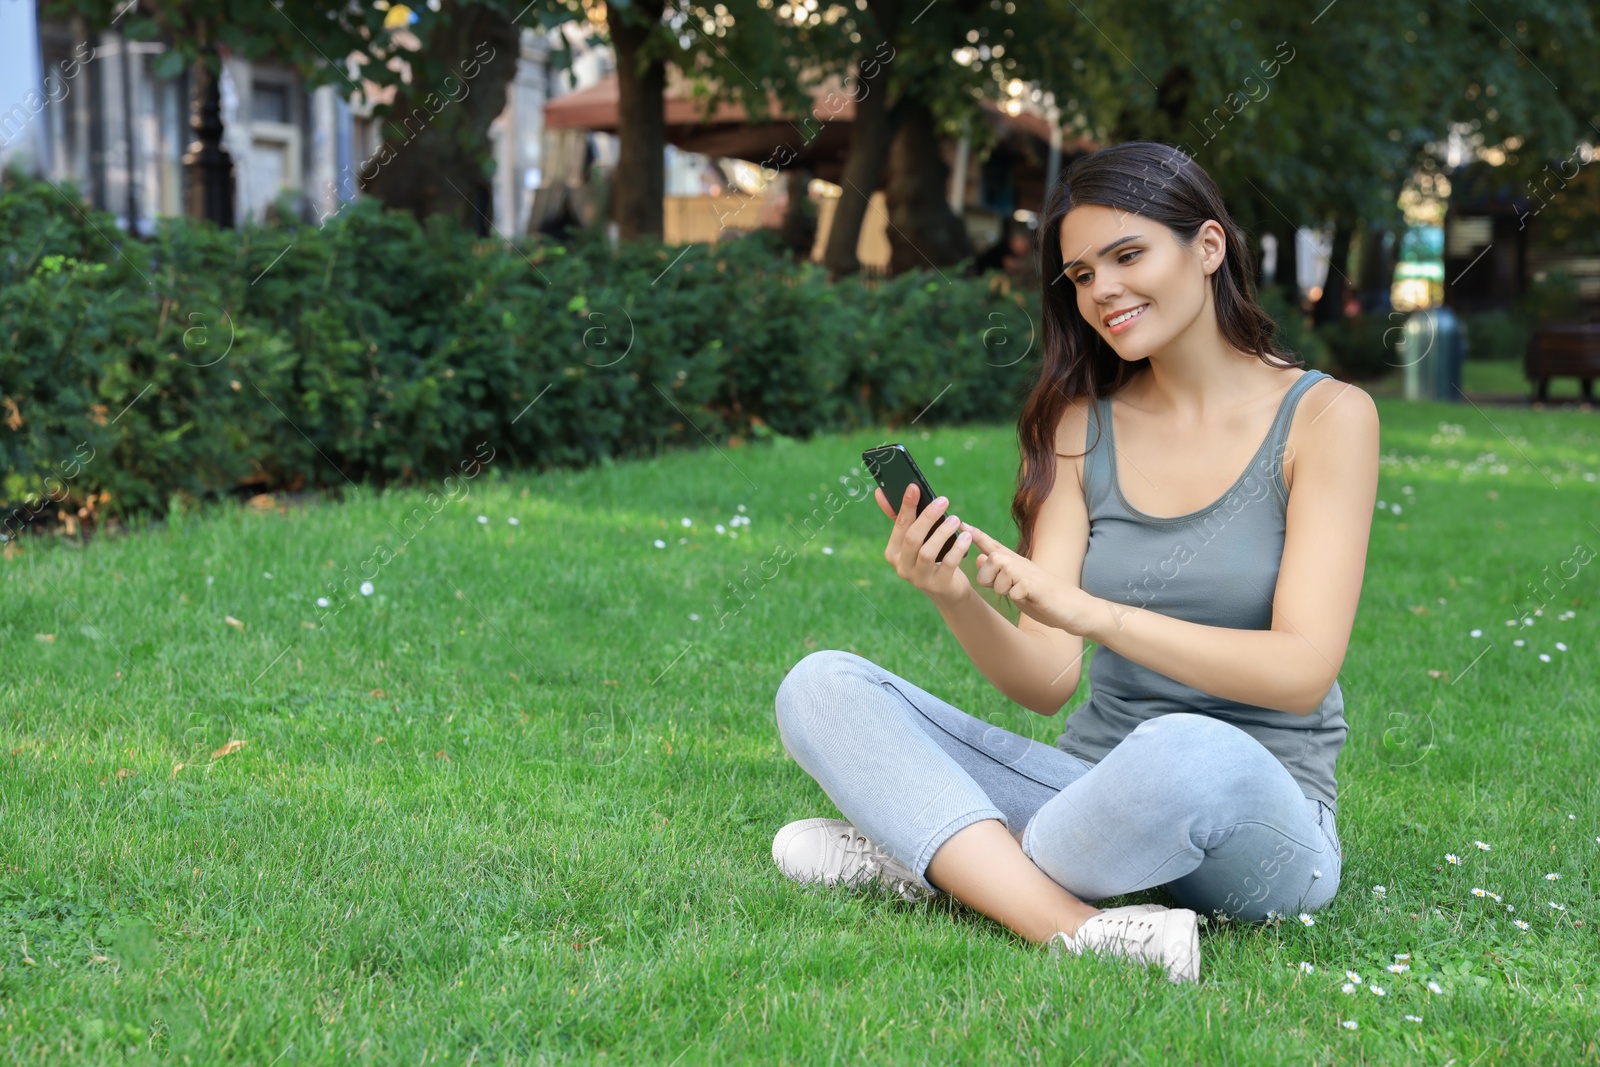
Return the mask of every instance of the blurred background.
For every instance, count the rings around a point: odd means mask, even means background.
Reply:
[[[927,381],[963,380],[932,419],[1011,419],[1036,359],[1038,222],[1047,191],[1072,161],[1105,145],[1139,138],[1176,144],[1213,175],[1252,246],[1261,301],[1282,327],[1282,342],[1311,365],[1407,398],[1454,400],[1465,393],[1502,402],[1590,399],[1600,368],[1600,59],[1595,2],[1194,0],[729,0],[708,5],[660,0],[429,0],[414,8],[383,0],[0,0],[0,148],[11,198],[0,215],[0,324],[12,338],[0,374],[0,497],[39,489],[37,470],[74,451],[85,419],[120,447],[102,490],[160,511],[170,496],[401,477],[467,451],[469,426],[503,440],[518,462],[586,462],[684,443],[896,423],[928,409]],[[239,374],[204,373],[223,353]],[[149,460],[151,440],[173,444],[165,460]],[[124,484],[122,473],[148,461],[145,479]]]

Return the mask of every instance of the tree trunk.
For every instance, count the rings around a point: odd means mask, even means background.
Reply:
[[[1386,238],[1392,231],[1382,228],[1369,228],[1364,230],[1358,255],[1359,265],[1357,276],[1360,303],[1363,313],[1384,316],[1391,310],[1391,294],[1398,252],[1399,234],[1395,235],[1393,245],[1386,247]]]
[[[787,204],[780,228],[780,237],[783,244],[798,259],[809,259],[815,243],[817,224],[817,218],[809,197],[809,184],[814,174],[810,167],[796,166],[782,172],[786,184]]]
[[[235,184],[231,156],[223,146],[224,127],[221,117],[219,73],[213,73],[212,63],[220,73],[220,59],[213,45],[203,48],[200,60],[194,66],[195,90],[192,105],[191,128],[195,138],[183,158],[186,186],[186,213],[192,217],[204,219],[224,228],[233,229]]]
[[[504,12],[487,5],[464,6],[461,0],[445,0],[439,18],[426,43],[425,53],[412,60],[412,80],[399,85],[389,111],[380,120],[379,131],[383,139],[376,153],[356,167],[362,189],[389,207],[411,211],[419,220],[442,214],[485,236],[491,231],[493,208],[488,173],[491,159],[488,125],[504,110],[507,86],[514,77],[520,49],[520,33]]]
[[[888,238],[891,249],[889,273],[895,276],[911,269],[949,266],[974,252],[963,222],[950,209],[947,197],[949,170],[942,157],[935,115],[923,101],[907,97],[889,156],[887,198],[889,221]]]
[[[1281,229],[1274,231],[1278,239],[1278,249],[1273,282],[1281,291],[1289,306],[1297,310],[1302,308],[1298,268],[1298,228],[1286,225]]]
[[[1347,267],[1353,230],[1351,225],[1336,222],[1329,258],[1329,268],[1321,296],[1313,308],[1313,323],[1318,326],[1341,321],[1344,317],[1346,282],[1345,272]]]
[[[629,4],[607,3],[606,17],[616,55],[619,99],[619,158],[610,179],[613,189],[611,219],[618,224],[618,239],[625,240],[642,237],[662,238],[664,229],[665,166],[664,162],[666,61],[645,51],[651,36],[659,32],[663,11],[663,0],[636,0]]]
[[[896,35],[900,13],[899,0],[880,0],[869,4],[878,32],[864,37],[857,55],[855,117],[851,130],[850,150],[840,178],[841,195],[831,220],[824,258],[830,280],[858,272],[857,244],[870,197],[879,184],[898,122],[898,108],[891,109],[887,96],[889,79],[888,66],[894,55],[892,43]]]

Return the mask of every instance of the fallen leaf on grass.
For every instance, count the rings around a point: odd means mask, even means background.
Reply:
[[[383,698],[387,694],[380,688],[375,688],[370,691],[370,696],[377,698]]]
[[[35,635],[35,640],[46,643],[54,643],[56,639],[56,635],[52,633],[48,634],[44,633],[39,633]]]
[[[1449,672],[1436,669],[1429,669],[1427,673],[1434,679],[1442,679],[1448,684],[1450,680]]]
[[[242,633],[245,631],[245,624],[241,621],[229,615],[225,617],[225,623],[236,628]]]
[[[182,761],[175,763],[170,776],[176,778],[176,775],[185,765]]]
[[[380,735],[374,738],[373,740],[373,744],[386,742],[386,737]]]
[[[134,775],[138,772],[129,768],[120,768],[115,772],[115,776],[120,780],[124,780]]]
[[[216,760],[222,758],[239,750],[246,744],[246,740],[234,739],[213,751],[211,759]]]

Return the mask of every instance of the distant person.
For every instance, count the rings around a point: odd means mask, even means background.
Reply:
[[[928,597],[977,669],[1011,703],[1054,716],[1079,689],[1085,642],[1094,642],[1089,697],[1069,715],[1053,747],[989,723],[856,652],[821,649],[798,660],[776,690],[775,712],[782,745],[846,817],[802,819],[778,830],[771,849],[778,868],[796,882],[888,885],[913,900],[944,893],[1058,955],[1093,951],[1161,964],[1172,982],[1199,978],[1199,915],[1240,922],[1309,916],[1334,900],[1342,873],[1335,766],[1348,732],[1339,674],[1361,592],[1378,479],[1380,422],[1370,395],[1307,366],[1274,340],[1275,322],[1256,302],[1250,248],[1209,175],[1177,147],[1131,141],[1077,159],[1052,191],[1042,229],[1042,366],[1017,426],[1022,453],[1011,514],[1021,534],[1016,550],[950,514],[942,496],[917,517],[915,486],[896,502],[875,491],[879,508],[893,520],[884,554],[900,578]],[[1100,910],[1103,900],[1161,887],[1176,906],[1145,902]],[[980,585],[1008,598],[1021,614],[1015,624],[978,593]],[[934,558],[957,530],[961,537],[940,562]],[[960,566],[976,547],[973,573]]]

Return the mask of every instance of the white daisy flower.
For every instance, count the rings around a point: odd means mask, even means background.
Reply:
[[[360,591],[363,596],[370,596],[374,591],[374,584],[370,581],[363,581],[360,586]]]
[[[1558,650],[1563,652],[1567,650],[1567,645],[1563,642],[1556,642],[1555,646]],[[1573,818],[1576,816],[1570,816],[1569,814],[1569,818]]]
[[[264,579],[269,580],[273,580],[273,576],[271,572],[263,572]]]
[[[1526,930],[1530,928],[1530,924],[1525,921],[1517,918],[1514,923],[1519,929]]]
[[[1526,642],[1522,639],[1517,639],[1512,642],[1515,647],[1524,647]]]
[[[1473,896],[1483,897],[1487,895],[1486,891],[1478,887],[1474,887],[1470,890]]]
[[[1346,978],[1353,983],[1359,984],[1361,981],[1360,975],[1355,972],[1347,970],[1345,973]]]
[[[654,547],[661,548],[665,548],[666,544],[664,540],[658,538],[653,541]]]
[[[1555,881],[1560,879],[1559,873],[1551,872],[1544,876],[1546,880]]]
[[[1310,962],[1302,961],[1298,965],[1301,972],[1306,973],[1314,973],[1314,967]]]
[[[940,466],[944,465],[944,458],[941,456],[936,456],[934,462],[934,466]]]
[[[1368,988],[1375,996],[1386,996],[1386,991],[1381,987],[1374,984],[1368,986]]]
[[[481,514],[476,517],[476,521],[480,524],[487,524],[489,521],[487,516]]]
[[[206,575],[205,582],[208,587],[214,584],[214,576],[210,575]]]
[[[1460,861],[1459,857],[1454,854],[1446,854],[1445,858],[1448,863],[1455,865],[1459,865],[1461,861]],[[1600,841],[1600,838],[1596,839]]]
[[[1389,965],[1386,969],[1390,972],[1396,974],[1400,974],[1410,970],[1410,965],[1405,963],[1397,963]]]
[[[1482,841],[1473,841],[1474,845],[1479,849],[1485,851],[1491,850],[1491,846]]]
[[[830,546],[824,546],[821,553],[830,555],[834,553],[834,549]]]
[[[1539,653],[1539,659],[1543,662],[1547,663],[1551,661],[1551,656],[1547,653]]]
[[[1372,893],[1380,899],[1384,898],[1387,892],[1386,887],[1380,884],[1372,886]]]
[[[1442,994],[1443,991],[1441,986],[1435,981],[1430,981],[1426,983],[1426,987],[1432,994]]]
[[[1470,632],[1470,636],[1474,638],[1478,638],[1482,636],[1482,629],[1474,629]]]
[[[737,507],[737,511],[741,513],[746,512],[746,506],[743,504],[739,504]]]
[[[1411,959],[1411,955],[1408,953],[1399,953],[1394,955],[1394,959],[1398,962],[1407,962]]]
[[[1308,927],[1315,925],[1315,920],[1308,914],[1303,912],[1298,915],[1299,922]]]
[[[327,597],[318,597],[316,601],[316,605],[321,608],[325,608],[329,606],[330,602]]]
[[[696,613],[690,613],[688,618],[692,621],[700,621],[700,616]]]
[[[1552,901],[1551,902],[1547,902],[1551,908],[1563,912],[1566,910],[1564,906]]]
[[[508,524],[515,526],[516,525],[520,525],[520,519],[514,516],[511,516],[507,518]]]
[[[1408,1014],[1402,1017],[1407,1021],[1419,1023],[1423,1021],[1421,1016]]]
[[[714,528],[716,533],[720,535],[726,533],[726,528],[722,523],[717,523]]]
[[[1357,987],[1354,983],[1346,982],[1341,987],[1341,991],[1345,994],[1353,994]]]
[[[680,521],[682,526],[686,528],[690,527],[692,524],[692,520],[687,517],[683,517]]]
[[[1530,626],[1534,624],[1534,619],[1531,617],[1524,617],[1522,620],[1522,624],[1525,626]]]
[[[1504,906],[1509,913],[1515,911],[1514,906],[1508,904]]]
[[[1402,513],[1402,506],[1399,504],[1393,504],[1390,509],[1392,513],[1397,515]]]
[[[1343,1027],[1350,1030],[1354,1030],[1358,1028],[1358,1023],[1354,1020],[1346,1020],[1341,1023],[1342,1028]]]

